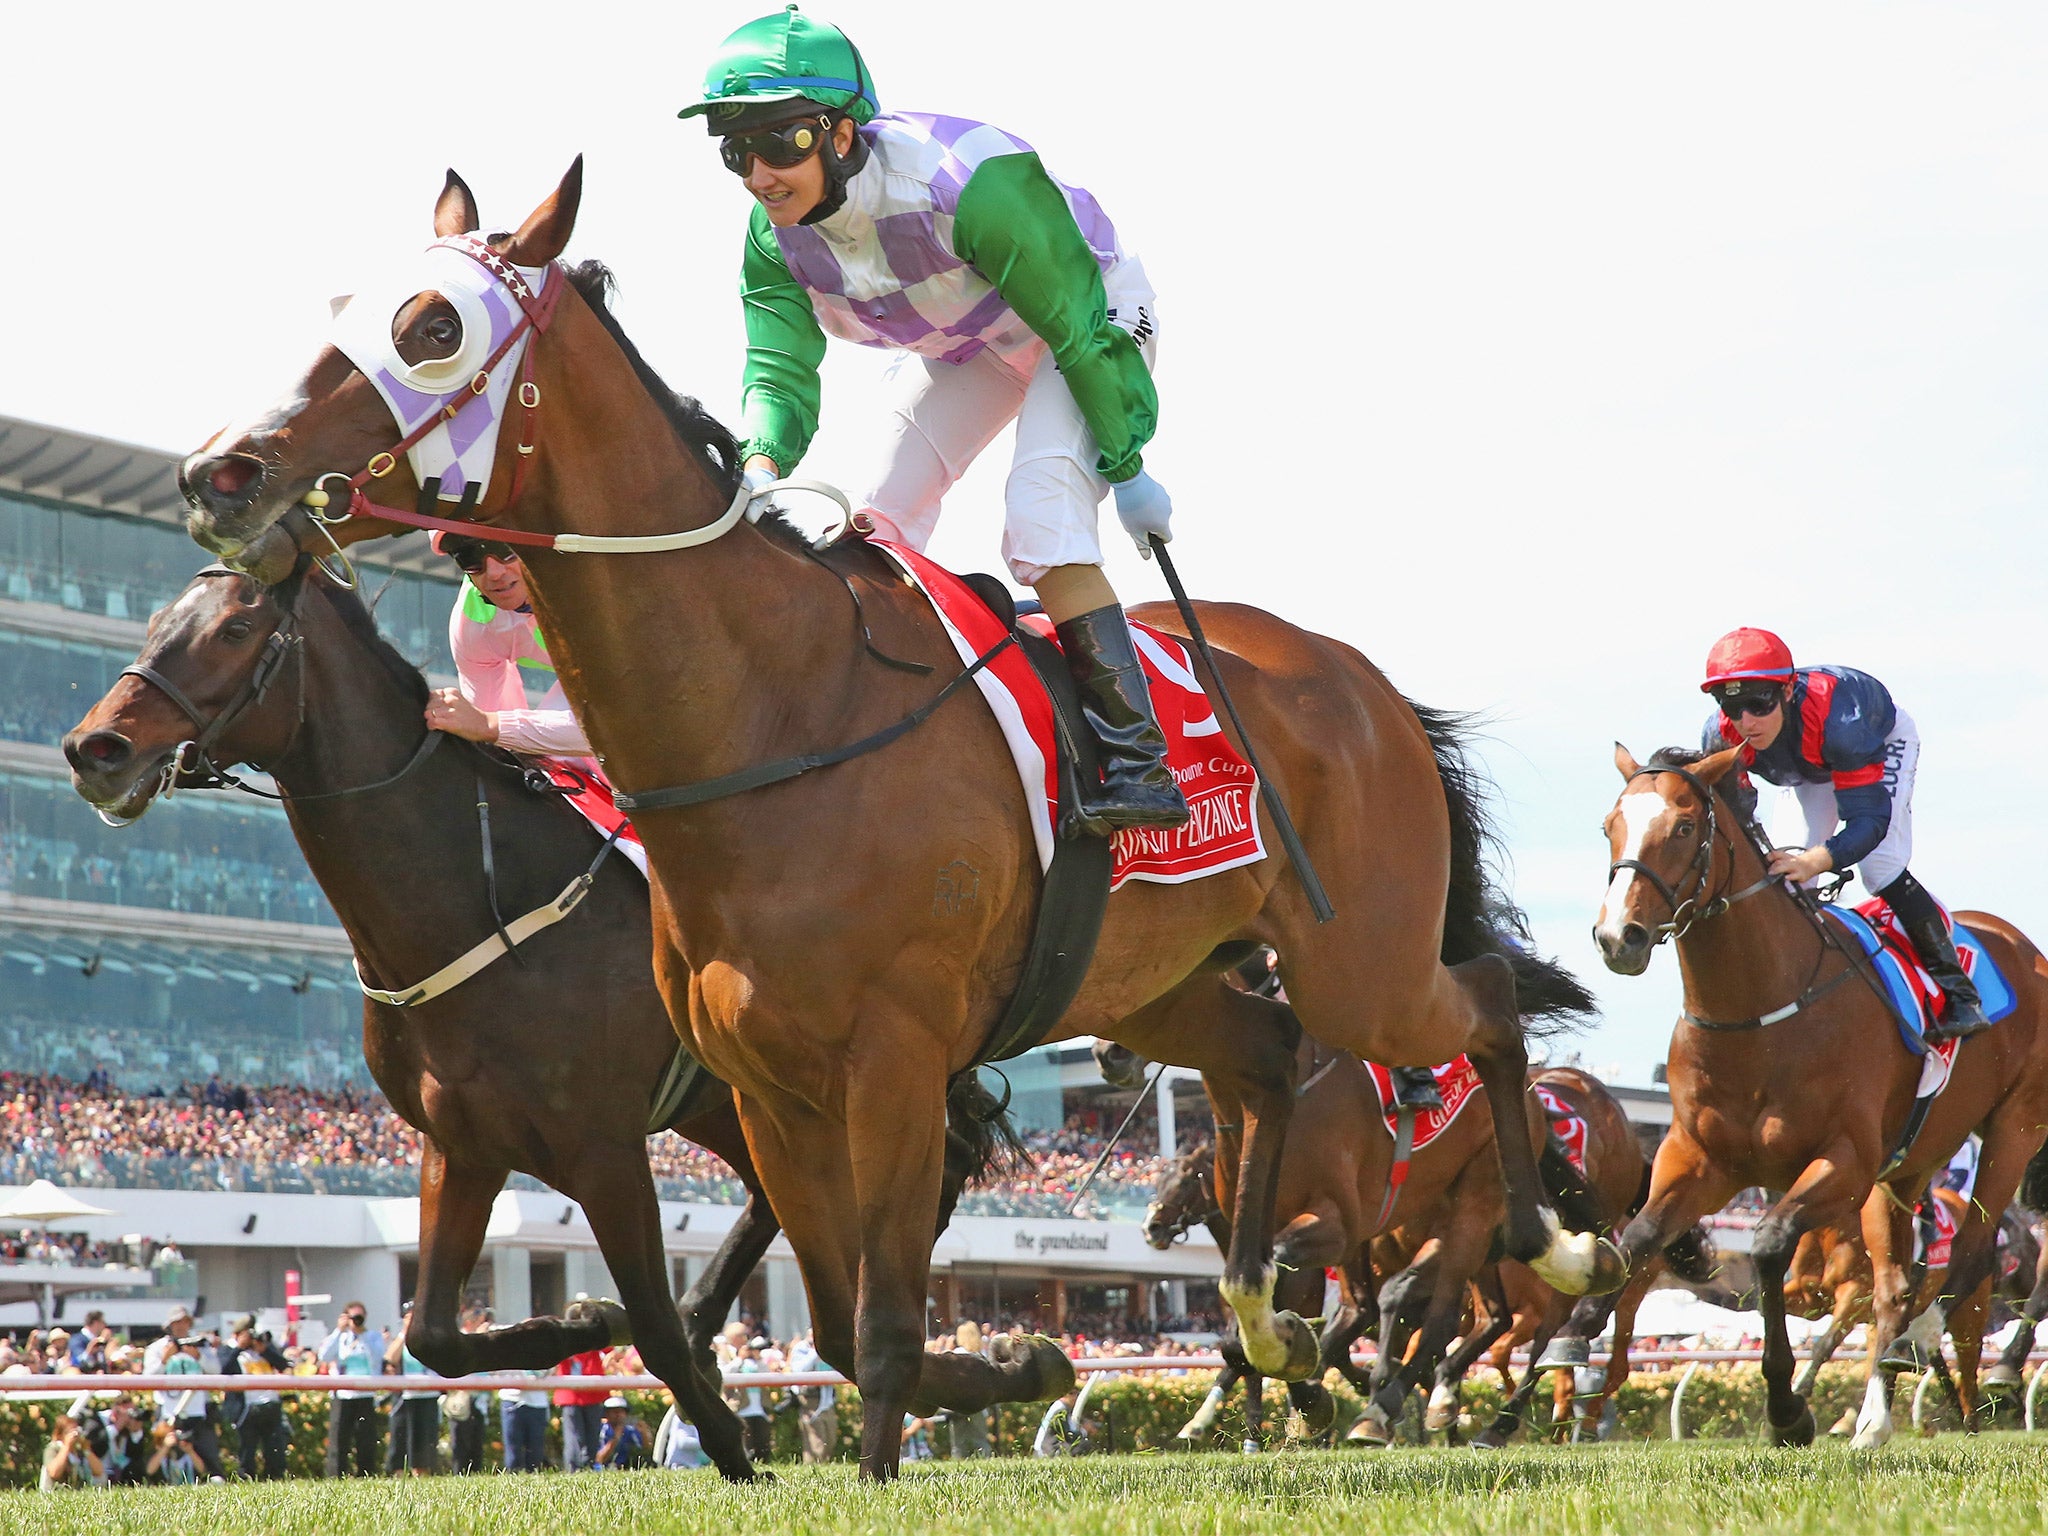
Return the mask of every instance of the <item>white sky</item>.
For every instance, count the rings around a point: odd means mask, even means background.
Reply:
[[[1778,627],[1801,656],[1874,670],[1917,718],[1925,742],[1914,867],[1940,895],[2047,933],[2042,532],[2048,331],[2048,10],[2029,5],[1357,5],[1275,18],[1094,0],[996,8],[856,1],[815,8],[862,44],[887,106],[954,112],[1007,126],[1101,199],[1161,291],[1163,423],[1147,463],[1177,497],[1178,560],[1198,594],[1252,601],[1357,644],[1417,700],[1493,714],[1485,760],[1500,782],[1519,895],[1545,944],[1597,985],[1607,1021],[1579,1044],[1587,1062],[1640,1082],[1663,1054],[1678,995],[1670,957],[1633,982],[1600,971],[1589,938],[1606,862],[1595,828],[1617,791],[1608,745],[1693,741],[1704,713],[1695,683],[1710,640],[1738,622]],[[576,256],[602,256],[621,274],[623,322],[669,381],[734,420],[742,338],[734,285],[746,200],[697,126],[674,121],[714,44],[760,3],[647,7],[355,0],[341,11],[266,3],[118,4],[11,12],[0,124],[0,411],[179,450],[273,395],[320,340],[329,297],[424,239],[444,166],[470,180],[490,228],[517,223],[580,150],[589,157]],[[884,355],[835,345],[822,432],[805,472],[856,482],[873,417],[862,398]],[[960,567],[997,568],[1002,445],[955,494],[933,553]],[[1127,600],[1165,595],[1157,574],[1123,551],[1110,568]]]

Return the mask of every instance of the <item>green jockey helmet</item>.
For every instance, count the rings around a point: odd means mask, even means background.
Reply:
[[[791,4],[785,11],[750,22],[726,38],[705,76],[703,100],[684,107],[677,116],[684,118],[705,114],[710,133],[721,136],[748,130],[774,120],[774,108],[791,101],[809,101],[838,110],[857,124],[866,124],[880,111],[873,85],[859,51],[841,30],[829,23],[812,21]]]

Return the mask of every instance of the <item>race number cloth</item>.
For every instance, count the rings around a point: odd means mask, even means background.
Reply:
[[[553,783],[567,792],[565,797],[601,835],[610,836],[616,831],[618,852],[626,856],[645,878],[648,873],[647,856],[641,840],[625,815],[614,807],[612,788],[592,763],[584,762],[571,766],[555,759],[538,759],[537,764]]]
[[[1951,1261],[1953,1241],[1958,1231],[1958,1225],[1954,1211],[1948,1204],[1931,1194],[1917,1208],[1914,1229],[1916,1256],[1930,1268],[1946,1269]]]
[[[1176,885],[1249,864],[1266,857],[1256,812],[1257,778],[1226,738],[1180,640],[1135,622],[1130,625],[1169,750],[1167,759],[1191,812],[1189,824],[1174,830],[1124,829],[1115,838],[1111,890],[1131,879]],[[1053,707],[1028,659],[1013,645],[974,677],[1002,730],[1021,776],[1042,871],[1051,864],[1058,807],[1058,776]],[[970,663],[1001,641],[1005,632],[1000,621],[965,582],[905,545],[872,537],[868,542],[888,556],[933,603],[962,661]],[[1019,621],[1057,643],[1049,620],[1034,614]]]
[[[1481,1083],[1475,1067],[1466,1055],[1462,1054],[1451,1062],[1432,1068],[1443,1107],[1416,1110],[1412,1155],[1420,1152],[1451,1126],[1467,1103],[1480,1091]],[[1398,1135],[1398,1115],[1389,1068],[1377,1063],[1365,1062],[1378,1096],[1382,1114],[1390,1134]]]
[[[1928,1050],[1923,1038],[1926,1022],[1937,1017],[1945,995],[1920,963],[1916,950],[1884,900],[1874,897],[1849,911],[1829,907],[1830,914],[1854,936],[1883,982],[1907,1048],[1918,1055]],[[2016,1008],[2016,995],[1979,938],[1968,928],[1958,924],[1942,909],[1963,967],[1977,987],[1985,1017],[1996,1023]]]
[[[1587,1176],[1588,1124],[1566,1100],[1549,1085],[1539,1082],[1532,1085],[1534,1092],[1542,1103],[1574,1169],[1583,1177]]]

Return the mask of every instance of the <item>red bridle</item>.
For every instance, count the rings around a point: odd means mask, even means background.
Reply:
[[[410,511],[370,501],[363,487],[393,472],[400,458],[426,436],[486,396],[492,372],[529,332],[536,339],[547,331],[568,280],[559,262],[549,262],[544,286],[537,294],[515,267],[474,233],[444,238],[435,243],[462,252],[483,267],[519,305],[523,316],[471,381],[466,394],[428,418],[388,449],[373,456],[364,469],[349,477],[336,470],[320,476],[302,501],[317,520],[330,525],[361,515],[409,526],[539,547],[553,547],[556,535],[501,528],[474,521],[430,515],[424,508],[438,503],[438,480],[420,487],[419,509]],[[542,395],[531,377],[536,347],[529,344],[521,360],[515,384],[507,399],[508,408],[516,402],[519,412],[514,471],[506,505],[520,496],[536,447],[536,418]],[[332,499],[324,484],[335,479],[345,480],[347,504],[339,515],[328,512]],[[466,512],[474,506],[475,496],[466,496],[459,509]]]

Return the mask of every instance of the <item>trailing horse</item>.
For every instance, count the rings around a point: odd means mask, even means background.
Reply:
[[[490,492],[454,511],[525,545],[528,587],[564,687],[614,783],[630,798],[669,805],[635,817],[653,868],[656,975],[677,1030],[702,1062],[733,1084],[758,1172],[802,1266],[822,1356],[857,1380],[865,1406],[862,1471],[894,1476],[902,1412],[1058,1396],[1072,1379],[1070,1363],[1046,1340],[1003,1362],[922,1350],[930,1235],[940,1199],[947,1083],[983,1056],[1016,988],[1038,914],[1042,864],[1001,731],[989,711],[951,700],[964,673],[946,629],[880,550],[853,536],[822,552],[777,516],[752,519],[731,438],[655,379],[606,310],[602,268],[559,268],[581,196],[580,163],[517,232],[486,246],[469,190],[451,174],[434,213],[438,261],[465,253],[532,326],[518,370],[516,430],[504,433]],[[1424,721],[1356,650],[1244,606],[1209,605],[1201,615],[1239,713],[1330,883],[1337,919],[1319,926],[1286,862],[1275,856],[1183,885],[1129,883],[1112,896],[1086,981],[1047,1038],[1104,1035],[1224,1083],[1246,1126],[1224,1281],[1247,1356],[1272,1373],[1300,1377],[1315,1366],[1316,1339],[1299,1317],[1274,1313],[1269,1208],[1292,1099],[1295,1024],[1284,1008],[1225,987],[1217,974],[1262,942],[1273,945],[1300,1020],[1329,1043],[1394,1063],[1430,1064],[1466,1052],[1509,1105],[1498,1115],[1509,1249],[1575,1292],[1622,1283],[1614,1250],[1563,1234],[1544,1203],[1519,1090],[1526,1065],[1514,957],[1471,897],[1484,883]],[[364,487],[412,501],[419,492],[383,397],[338,349],[324,349],[287,402],[217,436],[180,467],[196,539],[268,574],[281,518],[308,498],[352,540],[414,515],[368,499]],[[397,300],[388,340],[407,369],[467,356],[463,316],[422,261],[417,293]],[[1176,631],[1171,608],[1138,615]],[[851,749],[915,732],[885,751]]]
[[[2014,1008],[1994,1029],[1961,1041],[1944,1089],[1914,1118],[1925,1058],[1908,1049],[1881,985],[1833,921],[1767,874],[1760,835],[1728,791],[1738,753],[1659,752],[1646,768],[1617,744],[1614,761],[1625,785],[1606,825],[1610,846],[1609,884],[1594,935],[1611,970],[1640,975],[1663,938],[1674,938],[1686,990],[1667,1060],[1674,1122],[1656,1157],[1649,1199],[1623,1236],[1624,1249],[1642,1257],[1750,1185],[1786,1191],[1758,1226],[1754,1239],[1770,1437],[1774,1443],[1809,1444],[1816,1432],[1809,1402],[1793,1388],[1794,1358],[1785,1327],[1785,1273],[1805,1232],[1859,1223],[1874,1267],[1872,1353],[1884,1363],[1867,1388],[1855,1444],[1878,1445],[1891,1436],[1891,1373],[1930,1362],[1950,1311],[1981,1286],[1993,1266],[1995,1226],[2048,1128],[2048,987],[2035,946],[2012,926],[1986,913],[1957,913],[2013,988]],[[1984,1137],[1977,1185],[1939,1295],[1907,1332],[1914,1301],[1907,1279],[1912,1200],[1974,1129]],[[1599,1329],[1607,1307],[1592,1301],[1577,1307],[1563,1334],[1582,1351]],[[1880,1177],[1891,1195],[1868,1198]]]

